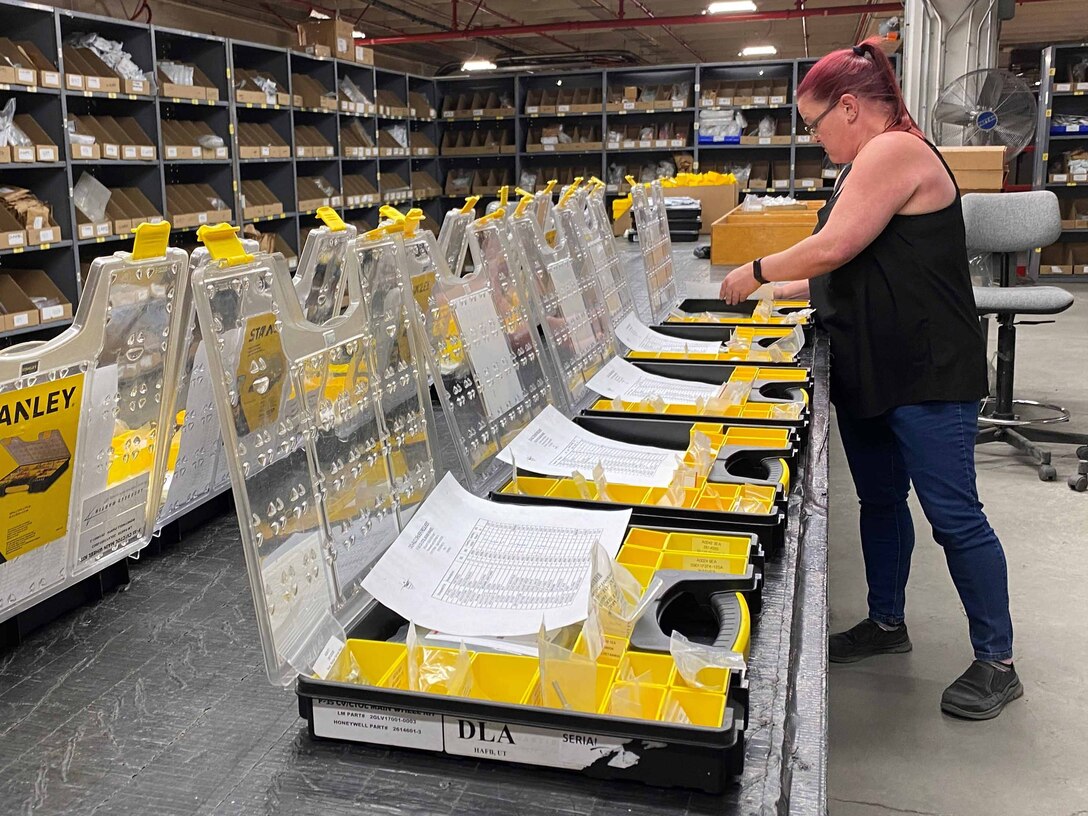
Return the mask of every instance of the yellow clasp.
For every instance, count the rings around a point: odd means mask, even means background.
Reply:
[[[505,217],[505,209],[500,207],[492,212],[485,215],[476,220],[476,226],[483,226],[492,221],[499,220]]]
[[[464,205],[460,209],[460,214],[467,214],[472,211],[475,206],[481,197],[477,195],[473,195],[466,198]]]
[[[346,225],[336,211],[330,207],[324,206],[317,209],[316,215],[330,231],[334,232],[345,231]]]
[[[171,224],[165,220],[154,224],[143,222],[131,230],[135,235],[131,255],[132,261],[139,261],[165,257],[168,246]]]
[[[527,208],[534,200],[533,194],[518,190],[522,196],[514,212],[514,217],[519,218],[523,217]]]
[[[205,245],[213,259],[225,262],[226,266],[234,266],[253,261],[254,257],[246,253],[238,235],[239,228],[228,223],[220,223],[215,225],[202,225],[197,232],[197,238]]]

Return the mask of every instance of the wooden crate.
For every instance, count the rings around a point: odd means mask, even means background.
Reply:
[[[787,209],[779,208],[758,212],[744,212],[741,207],[736,207],[714,222],[711,229],[711,264],[716,265],[740,265],[761,257],[787,249],[812,234],[817,222],[817,212],[824,202],[820,201],[808,201],[801,207]]]

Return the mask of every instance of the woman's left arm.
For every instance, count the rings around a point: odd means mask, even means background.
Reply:
[[[762,258],[762,275],[769,282],[805,280],[833,271],[853,259],[881,233],[895,214],[908,202],[918,189],[918,176],[913,150],[926,144],[916,137],[903,132],[890,132],[874,138],[856,158],[827,222],[822,230],[786,250]],[[722,283],[720,297],[731,304],[743,301],[760,286],[754,277],[752,264],[748,263],[730,272]]]

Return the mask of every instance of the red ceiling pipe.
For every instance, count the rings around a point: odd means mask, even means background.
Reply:
[[[483,37],[500,37],[544,34],[550,32],[577,32],[616,29],[694,25],[803,19],[809,17],[825,17],[902,11],[902,2],[888,2],[870,5],[853,5],[771,11],[724,15],[695,15],[664,17],[572,21],[529,25],[466,29],[454,31],[380,37],[357,40],[360,44],[372,46],[475,39]]]

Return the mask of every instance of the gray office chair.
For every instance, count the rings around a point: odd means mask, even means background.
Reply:
[[[1005,442],[1031,457],[1038,466],[1039,478],[1047,482],[1056,478],[1056,470],[1051,464],[1051,452],[1038,446],[1036,442],[1078,445],[1077,456],[1081,461],[1077,474],[1068,479],[1069,487],[1082,492],[1088,485],[1088,435],[1058,431],[1046,426],[1069,421],[1069,412],[1060,406],[1023,399],[1013,399],[1017,315],[1055,315],[1072,306],[1073,298],[1066,290],[1052,286],[1012,286],[1012,255],[1053,243],[1061,235],[1060,214],[1057,197],[1050,190],[1018,193],[988,194],[968,194],[962,198],[968,250],[972,253],[991,253],[998,257],[1000,286],[974,286],[976,309],[981,319],[994,315],[998,322],[996,394],[984,401],[979,418],[980,429],[975,443]],[[1051,321],[1020,321],[1025,325]]]

